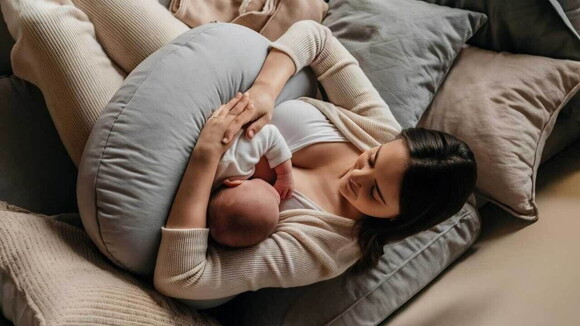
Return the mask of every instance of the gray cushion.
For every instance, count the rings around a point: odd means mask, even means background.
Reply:
[[[428,106],[462,46],[485,21],[485,15],[472,12],[434,5],[414,0],[359,0],[355,1],[343,0],[332,0],[327,16],[323,22],[359,62],[361,67],[389,106],[395,117],[404,128],[414,127]]]
[[[487,24],[480,29],[468,43],[481,48],[497,51],[505,51],[515,53],[531,54],[556,58],[580,60],[580,38],[564,13],[560,4],[557,0],[423,0],[428,2],[443,5],[486,13],[489,17]],[[559,0],[568,7],[572,7],[574,1],[566,0]]]
[[[226,324],[231,324],[234,320],[228,320],[228,315],[245,325],[265,326],[278,325],[375,325],[391,314],[431,281],[470,246],[478,237],[480,230],[480,221],[477,212],[470,204],[466,204],[459,213],[431,229],[384,247],[385,254],[381,259],[378,267],[370,270],[359,276],[355,276],[347,272],[335,278],[307,286],[281,289],[267,288],[252,292],[247,292],[210,312]]]
[[[244,91],[250,87],[261,68],[267,54],[269,41],[257,33],[240,25],[218,23],[204,25],[187,31],[143,61],[126,79],[121,87],[104,109],[92,130],[84,150],[80,164],[77,191],[79,209],[85,229],[102,252],[118,265],[138,274],[152,275],[161,235],[160,228],[164,225],[187,162],[202,127],[212,111],[233,97],[237,91]],[[316,96],[316,79],[309,69],[295,75],[288,83],[278,98],[277,102],[302,96]]]
[[[43,97],[38,88],[16,77],[5,77],[0,79],[0,200],[43,214],[52,214],[77,211],[75,192],[77,170],[67,154],[66,150],[62,144],[45,105]]]

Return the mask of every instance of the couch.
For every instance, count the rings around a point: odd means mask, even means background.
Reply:
[[[382,323],[390,325],[504,325],[512,323],[537,325],[546,324],[575,324],[580,322],[580,313],[575,311],[572,302],[579,302],[580,283],[574,278],[580,256],[569,249],[578,246],[579,240],[574,238],[574,230],[580,223],[577,217],[580,213],[580,192],[573,186],[580,181],[577,168],[580,164],[580,123],[575,116],[580,109],[580,101],[577,96],[561,113],[543,152],[538,189],[538,201],[543,211],[541,220],[531,225],[510,216],[491,204],[479,202],[482,219],[482,233],[476,244],[426,288]],[[76,169],[66,152],[51,121],[41,93],[36,87],[12,75],[9,54],[13,41],[7,32],[4,23],[0,22],[0,184],[0,200],[39,213],[49,215],[59,214],[57,218],[77,227],[81,226],[75,214],[77,210],[75,197]],[[218,319],[226,322],[235,311],[232,306],[210,312]],[[3,308],[9,307],[10,298],[4,290],[0,295]]]

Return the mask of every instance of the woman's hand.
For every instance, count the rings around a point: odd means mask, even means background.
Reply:
[[[254,84],[248,91],[250,99],[250,103],[253,107],[252,114],[249,119],[250,123],[245,129],[245,136],[251,139],[257,133],[263,128],[263,126],[270,122],[272,118],[275,100],[275,96],[272,95],[270,90],[267,86],[263,86],[259,84]],[[225,137],[230,141],[241,128],[243,124],[247,123],[245,115],[244,117],[238,121],[233,122],[225,133]]]
[[[242,95],[239,91],[238,93],[232,100],[216,109],[206,122],[198,138],[194,151],[195,155],[210,156],[214,156],[220,157],[231,145],[231,140],[236,133],[240,131],[241,127],[250,120],[254,110],[254,105],[250,103],[248,91]],[[225,130],[232,131],[232,136],[228,138]]]
[[[270,122],[272,118],[275,101],[284,86],[290,77],[296,72],[294,63],[290,57],[285,53],[276,49],[271,49],[258,76],[249,90],[251,102],[255,106],[255,110],[246,121],[246,116],[230,126],[226,132],[225,137],[229,140],[240,130],[242,125],[251,120],[250,124],[246,129],[246,137],[253,138],[253,136],[261,130],[263,126]]]

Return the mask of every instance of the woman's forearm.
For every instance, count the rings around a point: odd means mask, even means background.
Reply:
[[[186,170],[183,176],[177,192],[165,227],[178,229],[193,228],[206,228],[206,214],[212,186],[215,175],[220,158],[218,155],[213,155],[203,152],[194,150],[188,162]]]
[[[271,49],[250,91],[250,94],[258,92],[263,92],[268,94],[274,100],[275,100],[290,77],[295,73],[296,69],[294,63],[290,57],[282,51],[275,49]]]

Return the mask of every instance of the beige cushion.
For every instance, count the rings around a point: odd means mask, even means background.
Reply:
[[[121,325],[135,324],[144,325],[218,325],[214,320],[156,292],[149,283],[138,280],[129,274],[113,266],[97,249],[83,230],[61,222],[56,221],[46,216],[33,214],[0,201],[0,272],[3,290],[1,294],[13,293],[13,298],[1,298],[3,314],[17,324],[36,325],[93,325],[98,324]]]
[[[466,141],[474,152],[478,166],[477,192],[485,198],[497,204],[514,215],[527,220],[538,219],[538,211],[535,201],[535,186],[536,174],[545,142],[551,132],[559,111],[579,89],[580,75],[580,62],[535,56],[493,52],[473,47],[465,47],[457,58],[453,67],[430,107],[418,125],[448,132]]]

